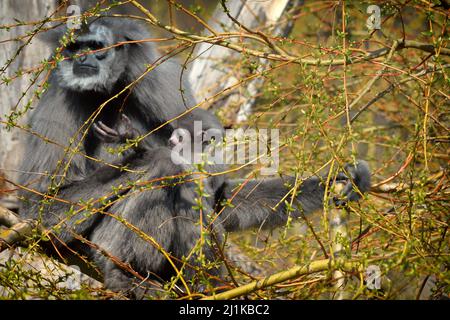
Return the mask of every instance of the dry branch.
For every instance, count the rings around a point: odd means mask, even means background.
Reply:
[[[331,259],[334,261],[338,259],[347,259],[349,258],[346,253],[346,245],[351,242],[349,237],[348,224],[348,219],[349,213],[343,208],[334,208],[330,211],[329,226],[330,224],[329,235],[331,246]],[[345,273],[338,269],[333,271],[333,279],[335,282],[334,286],[335,290],[334,299],[341,300],[347,298],[347,293],[345,292],[346,282]],[[344,184],[338,182],[334,187],[334,191],[338,194],[342,192],[344,188]]]
[[[13,212],[1,206],[0,207],[0,224],[9,228],[21,222],[21,219]]]
[[[26,238],[26,236],[30,235],[32,231],[36,226],[36,222],[30,220],[26,220],[17,224],[16,224],[10,228],[0,232],[0,252],[8,248],[12,245],[16,243],[21,241]]]
[[[411,184],[402,182],[394,183],[396,182],[391,182],[390,177],[372,186],[371,192],[376,193],[390,193],[404,191],[411,188]],[[427,184],[433,183],[442,178],[446,173],[445,171],[440,171],[432,175],[424,182]],[[418,180],[413,182],[413,184],[424,183]]]
[[[359,272],[362,266],[359,262],[342,262],[338,260],[328,259],[324,259],[322,260],[314,261],[305,266],[297,266],[285,271],[280,272],[264,278],[230,290],[225,292],[203,298],[203,300],[226,300],[231,299],[248,294],[253,292],[300,276],[323,271],[335,268],[340,268],[348,271],[357,269]]]
[[[37,222],[32,220],[23,220],[18,217],[15,213],[1,206],[0,207],[0,224],[9,228],[0,232],[0,252],[21,241],[31,234],[33,230],[37,227]]]
[[[357,57],[353,57],[349,59],[311,59],[289,54],[281,54],[251,49],[230,42],[230,39],[238,37],[264,41],[263,39],[257,37],[253,34],[248,34],[241,32],[237,34],[233,33],[227,33],[210,36],[201,36],[182,30],[170,25],[165,24],[158,19],[148,10],[136,0],[129,1],[147,17],[146,21],[155,26],[163,29],[173,34],[176,38],[196,44],[199,43],[207,43],[222,46],[238,52],[248,54],[259,58],[285,62],[290,62],[301,65],[324,66],[329,66],[346,65],[364,62],[385,56],[390,52],[391,48],[383,48]],[[410,40],[396,39],[399,44],[395,51],[407,48],[412,48],[435,54],[437,53],[433,45]],[[439,55],[450,55],[450,49],[444,48],[440,48]]]

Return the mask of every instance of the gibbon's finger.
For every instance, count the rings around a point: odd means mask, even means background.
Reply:
[[[131,121],[128,116],[124,115],[126,114],[121,114],[121,117],[124,122],[125,122],[126,126],[131,127],[132,125],[131,126]]]
[[[101,121],[98,122],[99,128],[100,126],[102,130],[106,132],[110,135],[114,136],[118,136],[119,135],[117,131],[113,129],[108,126],[107,126]]]

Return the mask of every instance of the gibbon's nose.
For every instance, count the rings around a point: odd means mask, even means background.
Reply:
[[[95,58],[94,55],[90,54],[84,54],[76,58],[76,63],[80,66],[86,67],[89,68],[89,67],[93,68],[97,68],[98,63]]]
[[[93,56],[89,55],[84,55],[79,57],[78,57],[75,62],[75,64],[78,68],[85,69],[97,69],[98,67],[98,63]]]
[[[86,60],[87,59],[87,55],[82,55],[78,57],[78,61],[82,63],[84,63]]]

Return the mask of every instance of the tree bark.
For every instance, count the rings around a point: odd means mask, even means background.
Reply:
[[[40,42],[33,38],[30,44],[26,44],[29,38],[15,39],[26,35],[26,33],[34,29],[37,25],[28,25],[17,27],[12,27],[8,30],[0,29],[0,100],[0,152],[0,204],[9,208],[17,208],[17,200],[14,196],[13,187],[7,184],[2,176],[15,181],[17,165],[22,154],[19,142],[20,128],[14,128],[8,131],[5,124],[8,120],[8,116],[14,110],[18,111],[22,109],[33,95],[33,88],[29,89],[18,105],[16,105],[23,93],[30,84],[31,74],[25,74],[16,78],[7,85],[3,79],[13,77],[18,70],[25,70],[38,65],[41,60],[49,55],[48,49]],[[18,25],[17,19],[24,22],[38,21],[44,18],[49,12],[53,12],[56,6],[56,0],[1,0],[0,5],[0,25]],[[25,124],[25,117],[21,117],[19,124]],[[13,60],[8,66],[9,59]],[[33,101],[34,106],[37,101]],[[19,50],[19,54],[15,56]]]
[[[220,3],[208,24],[218,32],[246,32],[245,28],[256,32],[262,31],[266,34],[269,30],[271,35],[278,35],[288,33],[285,23],[281,25],[277,23],[282,16],[288,6],[289,0],[258,1],[242,0],[234,0],[225,2],[230,14],[236,21],[229,18]],[[239,54],[222,46],[217,46],[206,43],[202,43],[197,46],[192,55],[195,59],[190,69],[189,78],[197,101],[202,101],[211,96],[240,81],[229,62],[239,58]],[[245,121],[251,112],[251,107],[254,102],[254,97],[263,81],[261,77],[234,91],[223,100],[220,100],[220,109],[232,104],[240,106],[237,115],[237,122]],[[301,1],[291,1],[292,6],[298,5]],[[263,67],[267,62],[261,59],[260,63]],[[240,41],[238,39],[229,41]]]

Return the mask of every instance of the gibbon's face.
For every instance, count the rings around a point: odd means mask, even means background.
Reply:
[[[178,128],[173,131],[173,132],[169,139],[169,146],[172,147],[178,146],[182,146],[187,149],[191,146],[191,143],[192,139],[190,131],[184,128]]]
[[[169,147],[181,146],[187,150],[193,143],[198,143],[201,147],[201,152],[205,151],[205,148],[209,146],[213,141],[222,141],[223,137],[223,134],[221,130],[215,128],[211,128],[204,130],[199,130],[195,131],[184,128],[176,128],[169,139]]]
[[[79,35],[74,43],[70,43],[63,52],[65,59],[59,63],[56,71],[59,78],[59,84],[64,88],[75,91],[91,91],[109,93],[123,73],[125,68],[125,60],[126,49],[124,46],[120,46],[109,48],[117,42],[111,30],[103,25],[95,24],[89,25],[89,32]]]

